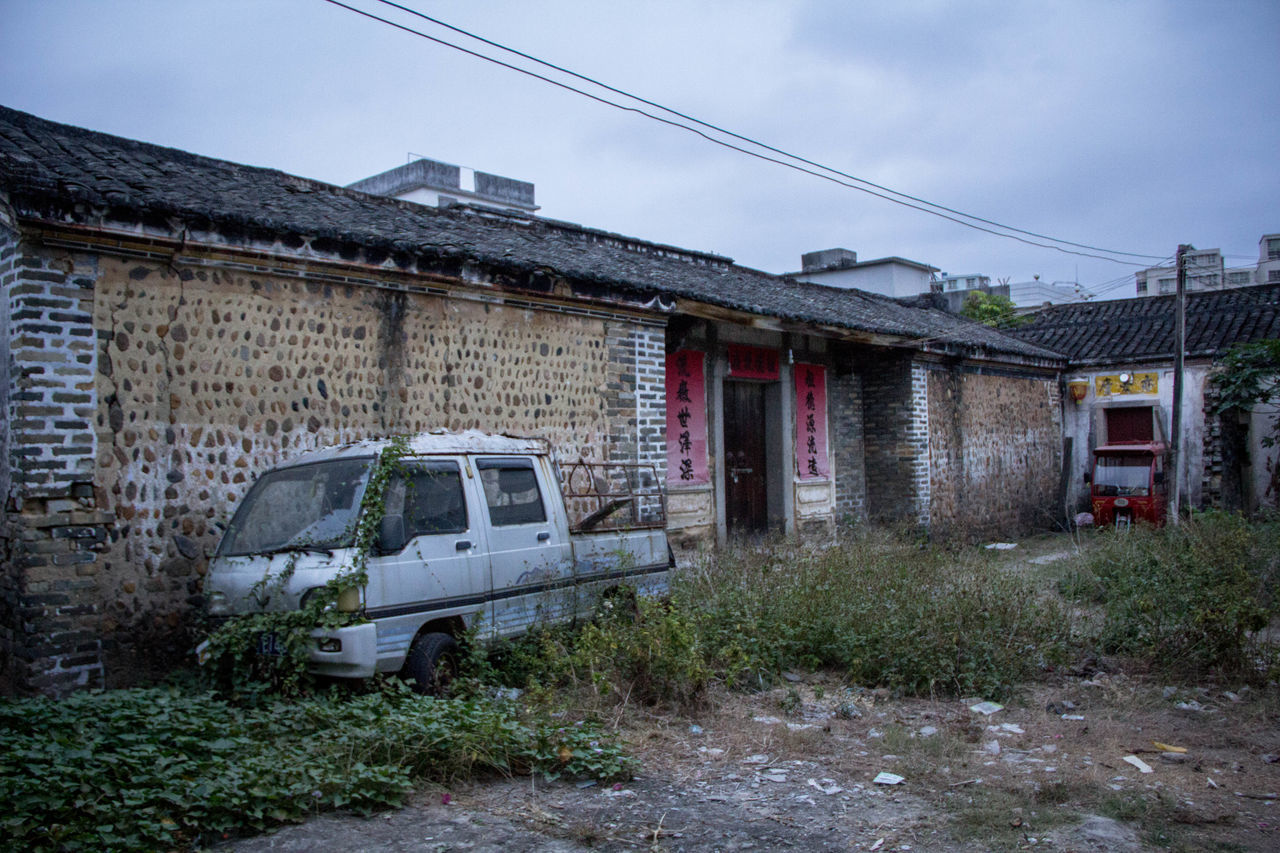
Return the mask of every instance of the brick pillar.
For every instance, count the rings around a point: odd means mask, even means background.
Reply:
[[[648,323],[623,323],[615,321],[609,324],[607,334],[608,358],[608,375],[606,395],[606,414],[609,425],[609,446],[605,456],[606,461],[634,463],[653,466],[657,483],[638,483],[642,487],[665,484],[666,472],[665,345],[665,326]]]
[[[5,522],[3,637],[9,664],[7,679],[12,689],[57,694],[102,683],[103,670],[97,621],[100,608],[96,588],[97,554],[114,519],[98,511],[94,488],[96,391],[96,339],[91,317],[97,260],[44,252],[37,246],[10,239],[2,252],[3,306],[9,315],[6,331],[7,487],[4,497]]]
[[[866,492],[862,376],[857,373],[840,373],[832,371],[828,396],[832,433],[831,439],[835,457],[836,516],[843,521],[864,521],[866,517]]]
[[[924,526],[928,525],[930,504],[929,436],[926,371],[905,355],[890,354],[866,359],[856,365],[862,374],[865,463],[866,509],[868,517],[883,521],[909,521]]]

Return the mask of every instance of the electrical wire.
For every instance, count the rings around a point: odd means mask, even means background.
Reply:
[[[630,99],[754,146],[890,194],[968,219],[1008,231],[1093,251],[1139,258],[1153,259],[1159,256],[1113,250],[1066,240],[1004,224],[965,212],[896,190],[792,153],[642,97],[590,77],[476,34],[391,0],[376,0],[384,5],[397,9],[482,43]]]
[[[653,120],[694,134],[709,142],[737,152],[819,178],[909,208],[945,219],[968,228],[1036,247],[1050,249],[1063,253],[1096,259],[1124,265],[1142,267],[1147,265],[1089,252],[1078,251],[1021,237],[976,224],[939,211],[950,209],[925,201],[921,202],[932,207],[926,207],[885,194],[861,185],[878,186],[857,178],[851,178],[856,184],[805,167],[756,152],[711,136],[693,127],[651,113],[639,108],[618,103],[546,76],[431,35],[337,0],[323,0],[330,4],[440,45],[542,81],[562,89],[578,94],[602,104],[624,111],[638,114]],[[1065,245],[1083,245],[1050,237],[1041,237]],[[1121,252],[1111,252],[1136,257],[1153,258],[1158,256]],[[845,174],[815,163],[815,167],[839,175]],[[959,212],[957,215],[980,222],[988,221]],[[997,227],[1035,236],[1032,232],[1026,232],[996,224]],[[659,105],[659,108],[674,115],[682,115]],[[751,144],[770,150],[774,150],[753,141],[748,140]],[[888,193],[900,195],[904,198],[914,198],[887,189]],[[627,97],[643,103],[651,103],[623,93]],[[699,122],[705,126],[724,133],[714,126]],[[789,154],[782,152],[784,156],[806,162]],[[1096,249],[1103,252],[1111,251],[1104,249]]]

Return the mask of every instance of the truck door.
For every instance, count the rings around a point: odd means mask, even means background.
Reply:
[[[546,466],[524,457],[489,457],[476,459],[475,464],[485,498],[489,524],[488,537],[493,588],[493,620],[497,636],[504,637],[521,633],[537,621],[556,621],[572,617],[575,606],[571,546],[566,537],[560,494],[552,491]]]
[[[441,459],[423,460],[403,459],[402,472],[387,486],[384,517],[403,526],[403,547],[394,552],[370,557],[368,564],[369,584],[366,591],[367,615],[378,622],[378,658],[398,657],[406,653],[419,627],[427,621],[448,616],[481,617],[482,630],[491,624],[491,610],[488,598],[489,565],[483,538],[483,508],[469,504],[458,461]]]

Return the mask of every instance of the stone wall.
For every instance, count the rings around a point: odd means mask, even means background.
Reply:
[[[934,536],[969,538],[1018,535],[1052,526],[1063,516],[1059,503],[1061,456],[1060,402],[1056,377],[1041,377],[982,372],[960,365],[930,365],[927,380],[931,486],[929,506],[930,529]]]
[[[213,257],[173,265],[149,259],[84,256],[27,247],[13,297],[27,307],[14,313],[13,341],[24,340],[19,324],[46,323],[40,350],[14,348],[14,359],[32,376],[18,396],[14,446],[23,448],[22,544],[16,555],[24,573],[24,624],[28,624],[23,684],[52,693],[83,685],[129,683],[147,663],[163,666],[190,650],[192,617],[201,602],[203,576],[223,524],[259,471],[307,449],[369,437],[431,429],[476,429],[549,438],[560,459],[635,461],[665,462],[662,412],[664,326],[624,314],[560,305],[550,307],[447,287],[347,279],[315,269],[272,268]],[[67,641],[55,648],[43,639],[56,634]]]

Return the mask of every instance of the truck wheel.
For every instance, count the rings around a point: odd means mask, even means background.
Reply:
[[[458,647],[454,637],[444,633],[426,633],[418,636],[413,642],[401,672],[402,677],[408,680],[413,690],[420,695],[439,696],[456,672]]]

